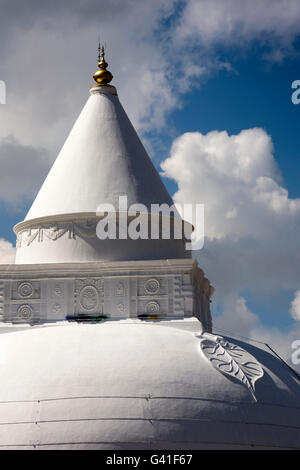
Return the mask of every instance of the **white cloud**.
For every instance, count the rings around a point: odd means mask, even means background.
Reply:
[[[281,184],[281,176],[273,155],[273,147],[271,138],[263,129],[255,128],[241,131],[238,135],[230,135],[226,132],[214,131],[204,135],[198,132],[184,134],[174,141],[169,158],[162,163],[164,174],[178,183],[178,190],[173,197],[176,203],[203,203],[205,207],[205,231],[206,237],[203,250],[192,254],[198,257],[200,265],[214,285],[216,290],[212,307],[221,305],[221,312],[214,312],[216,327],[253,337],[254,331],[262,340],[266,330],[261,323],[257,314],[249,310],[243,292],[261,293],[269,297],[276,295],[282,290],[290,291],[299,289],[300,269],[300,199],[290,199],[287,191]],[[293,332],[288,332],[286,339],[281,341],[288,345]],[[298,296],[293,305],[294,319],[298,306]],[[289,306],[282,312],[287,316]],[[281,334],[278,330],[278,335],[274,334],[275,339]]]
[[[246,301],[243,297],[239,296],[234,293],[229,294],[224,298],[224,302],[222,304],[222,314],[213,319],[214,321],[214,326],[217,331],[224,332],[224,334],[231,332],[242,335],[251,331],[255,327],[259,324],[259,319],[257,315],[249,310],[247,306]]]
[[[14,263],[15,259],[15,249],[11,243],[1,238],[0,239],[0,264],[10,264]]]
[[[291,304],[290,309],[290,313],[295,320],[300,321],[300,290],[299,290],[295,292],[295,296]]]
[[[300,9],[300,5],[298,0],[252,0],[251,2],[236,0],[189,0],[184,10],[177,29],[177,38],[182,39],[196,41],[209,45],[216,43],[241,45],[245,46],[245,42],[255,39],[259,39],[263,42],[271,42],[277,39],[285,48],[290,47],[291,42],[299,31]]]
[[[287,190],[280,185],[281,178],[280,173],[273,156],[273,147],[271,138],[263,129],[255,128],[241,131],[238,135],[230,135],[225,131],[212,131],[205,135],[198,132],[182,134],[172,145],[170,157],[161,164],[166,176],[175,179],[178,184],[178,191],[174,197],[175,202],[205,203],[205,233],[211,240],[215,238],[223,238],[227,236],[253,237],[267,240],[271,242],[278,237],[279,247],[284,246],[287,240],[279,240],[283,232],[289,239],[300,222],[300,199],[289,199]]]

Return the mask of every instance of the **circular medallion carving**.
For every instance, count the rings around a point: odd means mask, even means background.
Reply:
[[[32,296],[34,291],[32,286],[31,283],[27,282],[23,282],[23,283],[19,285],[18,290],[18,292],[21,297],[28,298]]]
[[[151,301],[147,304],[146,309],[147,307],[147,312],[150,313],[158,313],[160,309],[160,307],[158,303],[159,302],[153,301]]]
[[[79,301],[82,308],[88,311],[91,311],[96,309],[98,305],[98,293],[96,288],[92,286],[86,286],[81,290],[80,297]]]
[[[25,320],[29,320],[33,315],[33,310],[31,306],[24,304],[26,305],[21,305],[18,309],[18,317],[21,319]]]
[[[160,285],[158,280],[153,278],[154,279],[149,279],[145,284],[145,291],[149,294],[154,294],[158,293],[159,289],[160,289]]]

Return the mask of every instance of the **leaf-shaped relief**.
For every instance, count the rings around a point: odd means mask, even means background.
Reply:
[[[201,338],[200,346],[203,353],[213,366],[222,373],[236,379],[244,384],[248,389],[255,401],[257,401],[255,394],[255,383],[258,379],[262,378],[264,373],[261,366],[252,355],[245,350],[238,346],[229,342],[222,337],[205,333]]]

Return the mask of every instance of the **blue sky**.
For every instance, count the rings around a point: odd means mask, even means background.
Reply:
[[[224,70],[219,72],[208,78],[200,88],[196,89],[185,98],[183,108],[178,112],[172,113],[171,119],[178,135],[187,132],[199,131],[205,134],[213,130],[226,130],[230,134],[238,134],[241,130],[256,127],[262,127],[272,138],[274,146],[274,155],[282,173],[284,187],[288,190],[290,198],[300,198],[300,150],[298,137],[300,130],[300,106],[294,105],[291,100],[292,90],[291,83],[300,76],[300,59],[298,54],[285,58],[281,63],[270,63],[263,59],[264,49],[260,48],[259,42],[247,51],[246,57],[236,57],[236,51],[226,52],[226,59],[232,66],[233,70],[228,71]],[[278,326],[283,332],[293,327],[293,320],[287,313],[287,309],[293,298],[293,289],[269,294],[262,294],[245,290],[243,293],[251,310],[257,312],[265,326],[273,327]],[[176,191],[176,182],[166,179],[165,183],[172,194]],[[215,310],[216,315],[219,310],[217,304]],[[171,139],[166,138],[169,146]]]
[[[246,57],[236,58],[235,51],[226,54],[226,59],[233,67],[232,71],[223,70],[209,77],[206,82],[185,97],[183,108],[170,115],[178,136],[185,132],[198,131],[205,133],[215,129],[226,130],[233,135],[244,129],[255,127],[263,127],[272,137],[275,149],[275,156],[282,173],[285,185],[288,189],[291,197],[300,197],[300,150],[298,138],[300,127],[300,105],[294,105],[291,100],[292,92],[291,83],[300,76],[300,56],[296,55],[286,58],[281,63],[269,63],[262,59],[263,51],[258,47],[253,46],[247,53]],[[175,135],[165,137],[168,146]],[[171,184],[170,191],[175,190]]]
[[[216,320],[214,325],[272,343],[289,359],[291,340],[300,338],[300,225],[299,144],[300,105],[291,104],[292,82],[300,78],[300,2],[296,0],[254,0],[248,3],[237,0],[156,0],[144,2],[122,0],[109,3],[97,0],[74,1],[71,14],[68,0],[61,0],[55,8],[48,9],[46,2],[28,0],[25,5],[13,1],[3,9],[0,20],[0,79],[7,83],[7,104],[0,107],[0,263],[14,258],[14,239],[12,226],[23,219],[32,201],[87,98],[96,64],[98,32],[108,45],[107,59],[123,105],[145,144],[158,170],[163,171],[165,184],[177,202],[204,202],[206,209],[206,241],[203,251],[194,254],[216,288],[212,310]],[[183,177],[187,171],[191,179]]]

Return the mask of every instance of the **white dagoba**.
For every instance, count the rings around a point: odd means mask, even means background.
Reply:
[[[24,221],[14,228],[18,238],[16,264],[72,262],[93,262],[97,260],[126,260],[188,258],[190,254],[185,249],[183,240],[120,240],[99,240],[96,234],[97,216],[99,204],[110,204],[118,208],[119,197],[126,196],[128,208],[134,204],[142,204],[150,214],[153,204],[172,206],[173,202],[125,112],[118,98],[116,88],[108,84],[107,77],[97,77],[98,83],[90,89],[90,96],[49,173]],[[104,59],[99,59],[99,66],[103,73],[111,73],[104,69],[107,65]]]
[[[153,203],[171,205],[172,201],[120,104],[102,50],[95,78],[97,85],[91,89],[91,95],[35,200],[25,220],[15,227],[18,239],[16,264],[0,266],[0,450],[23,449],[106,449],[110,450],[157,449],[169,450],[218,449],[300,449],[300,389],[298,376],[265,345],[258,346],[213,334],[209,303],[214,290],[203,272],[185,250],[185,238],[166,240],[100,240],[96,235],[96,226],[101,217],[96,211],[100,203],[115,204],[119,196],[127,196],[129,205],[139,203],[150,209]]]

